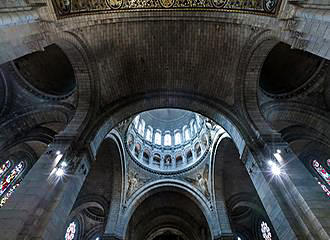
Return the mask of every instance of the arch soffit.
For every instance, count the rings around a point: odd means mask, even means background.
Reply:
[[[293,125],[280,130],[281,135],[286,142],[291,143],[298,140],[310,140],[315,142],[319,142],[325,145],[330,146],[330,142],[328,139],[330,138],[325,134],[320,132],[314,128],[308,127],[301,125]]]
[[[300,124],[298,125],[306,126],[311,129],[318,127],[318,132],[325,134],[329,139],[330,135],[330,123],[327,117],[321,112],[316,109],[305,104],[299,103],[295,103],[281,102],[271,101],[273,102],[266,103],[261,106],[261,110],[267,120],[271,122],[278,121],[286,121],[291,125],[295,125]],[[287,114],[288,110],[290,111],[290,114]]]
[[[0,146],[0,152],[5,151],[19,144],[30,141],[38,141],[47,145],[51,143],[53,140],[56,133],[52,130],[47,128],[42,127],[38,127],[36,128],[32,128],[26,135],[19,137],[14,137],[11,139],[7,139],[6,143],[4,145]]]
[[[111,130],[114,127],[120,122],[140,112],[157,108],[170,107],[183,109],[197,112],[212,119],[226,130],[235,143],[240,153],[242,153],[246,144],[246,142],[253,143],[253,135],[249,132],[249,128],[241,120],[237,118],[237,114],[229,107],[210,101],[195,96],[174,94],[170,96],[169,92],[165,95],[158,94],[144,95],[133,99],[128,103],[121,105],[114,106],[107,111],[96,121],[89,128],[88,134],[86,131],[85,139],[89,144],[92,152],[95,154],[101,143],[105,137]]]
[[[240,105],[243,110],[243,114],[253,127],[257,134],[264,135],[274,134],[274,132],[265,120],[260,110],[258,98],[259,76],[264,62],[269,53],[276,44],[280,42],[277,36],[278,34],[268,30],[263,30],[252,35],[248,41],[241,54],[238,68],[237,78],[235,82],[235,102]]]
[[[19,161],[20,159],[24,159],[25,163],[27,164],[26,169],[30,169],[37,160],[37,156],[34,150],[28,145],[24,143],[22,143],[16,145],[4,152],[3,151],[0,157],[4,158],[8,158],[11,156],[18,160]]]
[[[98,82],[98,75],[96,69],[94,57],[90,52],[88,46],[82,38],[73,32],[66,32],[62,32],[52,33],[47,36],[48,44],[56,44],[61,48],[68,58],[72,66],[77,84],[76,88],[78,101],[76,110],[72,120],[70,121],[65,129],[63,134],[66,134],[77,137],[81,134],[88,121],[94,113],[95,108],[92,107],[98,102],[99,91],[96,90]]]
[[[209,209],[209,203],[202,194],[196,191],[188,184],[182,181],[173,179],[164,179],[158,181],[147,184],[133,194],[131,199],[127,204],[128,207],[123,217],[123,232],[125,236],[127,233],[128,223],[136,210],[147,198],[151,197],[155,194],[161,192],[169,190],[174,191],[185,196],[190,199],[195,203],[203,214],[208,224],[210,231],[213,236],[218,236],[220,231],[215,225],[216,223],[214,217]]]

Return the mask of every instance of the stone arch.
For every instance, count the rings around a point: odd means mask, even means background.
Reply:
[[[330,146],[330,142],[328,139],[327,135],[323,134],[325,133],[320,132],[316,129],[311,127],[297,124],[298,125],[291,125],[287,127],[280,130],[281,136],[284,140],[290,144],[292,142],[301,139],[319,142],[325,145]]]
[[[21,85],[33,93],[44,98],[55,99],[63,99],[73,94],[76,86],[76,83],[73,70],[67,57],[60,47],[55,44],[52,44],[44,48],[44,51],[38,51],[16,59],[12,62],[12,66],[15,70],[18,76],[16,79]]]
[[[275,237],[275,231],[270,223],[271,223],[260,199],[254,184],[251,180],[247,170],[242,161],[241,157],[235,144],[229,137],[225,136],[220,138],[214,151],[213,162],[214,180],[213,180],[215,195],[216,208],[218,215],[222,217],[221,220],[226,219],[222,216],[228,216],[227,221],[221,221],[222,229],[226,230],[228,234],[233,234],[234,236],[242,234],[241,230],[245,228],[244,232],[255,239],[257,236],[255,232],[251,231],[247,231],[247,229],[254,229],[254,223],[253,223],[255,217],[259,216],[267,221],[272,230],[272,233]]]
[[[51,143],[53,140],[56,133],[52,130],[44,127],[36,127],[34,128],[33,128],[29,131],[23,136],[17,137],[14,138],[16,139],[7,139],[6,143],[0,147],[0,152],[5,151],[18,144],[23,143],[29,141],[37,141],[43,143],[47,145]]]
[[[262,31],[252,35],[241,54],[238,69],[237,78],[235,84],[235,101],[244,109],[243,114],[244,116],[254,128],[255,134],[260,135],[267,135],[275,133],[264,119],[259,109],[258,95],[259,81],[259,77],[263,63],[270,52],[276,44],[280,42],[276,34],[270,31]]]
[[[94,79],[98,79],[98,75],[94,68],[94,64],[93,57],[89,52],[88,46],[85,43],[78,35],[72,32],[58,32],[57,34],[53,34],[48,36],[48,44],[55,44],[61,48],[68,58],[72,66],[76,80],[76,86],[78,98],[78,103],[73,118],[66,127],[63,131],[62,135],[74,136],[79,137],[87,123],[90,117],[94,112],[90,106],[94,105],[98,98],[97,94],[92,97],[92,91],[95,87],[94,82],[98,82]],[[99,91],[93,91],[97,93]]]
[[[208,202],[202,194],[196,191],[188,184],[184,182],[178,180],[170,179],[172,180],[167,179],[165,180],[161,180],[147,184],[142,188],[133,194],[132,198],[127,204],[127,209],[125,209],[125,212],[121,222],[122,228],[121,230],[124,235],[123,239],[127,239],[128,235],[128,231],[129,223],[135,212],[142,203],[147,199],[158,193],[167,192],[167,191],[174,192],[178,193],[183,195],[192,201],[199,209],[203,215],[208,225],[212,238],[213,239],[218,236],[219,236],[220,232],[216,223],[214,217],[210,211],[210,207]]]
[[[2,149],[11,142],[14,142],[16,138],[26,135],[32,129],[48,122],[56,122],[66,124],[70,121],[72,114],[72,109],[68,108],[68,106],[61,104],[53,105],[40,106],[36,108],[26,108],[22,111],[13,113],[13,115],[8,116],[0,125],[0,131],[3,137],[6,137],[6,141],[0,141],[0,149]],[[15,116],[14,118],[10,119],[14,114]]]
[[[276,122],[279,123],[283,123],[282,126],[278,126],[278,132],[284,128],[294,125],[298,125],[305,126],[312,129],[316,128],[318,132],[323,133],[328,139],[330,136],[330,123],[324,111],[315,108],[301,103],[294,103],[272,101],[261,105],[261,111],[266,119],[272,124]]]
[[[251,144],[255,142],[253,134],[249,134],[250,130],[237,116],[232,108],[224,104],[218,102],[208,101],[202,97],[180,94],[174,94],[167,93],[166,95],[160,94],[145,95],[132,98],[129,102],[125,102],[123,105],[110,107],[106,112],[99,117],[93,126],[90,126],[85,141],[90,143],[91,151],[95,153],[99,145],[109,131],[120,122],[140,112],[163,107],[176,108],[197,112],[212,119],[226,130],[237,146],[241,154],[242,154],[247,141]]]
[[[103,233],[104,229],[108,224],[111,227],[115,226],[120,214],[120,205],[122,204],[123,194],[122,188],[123,189],[125,166],[123,162],[124,152],[123,144],[119,137],[119,133],[113,129],[103,140],[94,157],[95,160],[91,163],[91,168],[82,187],[75,203],[72,211],[77,211],[84,207],[89,206],[88,204],[94,203],[100,206],[104,209],[104,219],[102,231],[99,227],[95,226],[97,229],[88,233],[92,235],[98,233]],[[98,178],[102,175],[105,178]]]
[[[8,111],[10,103],[10,99],[11,91],[9,91],[10,87],[10,84],[6,79],[2,71],[0,70],[0,107],[0,117],[6,113]]]

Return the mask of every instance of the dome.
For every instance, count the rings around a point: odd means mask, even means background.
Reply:
[[[211,130],[214,123],[210,124],[210,120],[196,113],[184,110],[167,108],[165,109],[158,109],[144,112],[136,115],[128,128],[126,145],[129,153],[136,163],[146,169],[161,173],[169,174],[184,170],[189,169],[201,162],[208,152],[213,139]],[[220,130],[219,126],[215,129]]]

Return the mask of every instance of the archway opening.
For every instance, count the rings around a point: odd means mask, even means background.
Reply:
[[[191,193],[184,193],[172,187],[166,188],[165,187],[145,198],[136,208],[130,219],[127,230],[126,239],[146,240],[163,239],[166,237],[171,237],[168,239],[201,240],[211,239],[211,235],[206,218],[198,205],[188,196]]]
[[[26,83],[41,92],[52,95],[59,96],[70,94],[75,88],[76,84],[74,73],[72,66],[68,58],[62,50],[61,48],[54,44],[45,48],[45,50],[29,54],[18,59],[14,60],[14,64],[18,71],[24,79]]]
[[[214,181],[216,199],[223,199],[227,210],[231,229],[237,240],[254,239],[258,239],[262,240],[266,239],[270,239],[274,240],[278,238],[265,209],[251,180],[247,170],[242,161],[239,152],[231,138],[223,138],[220,142],[216,150],[215,171],[215,183]],[[217,208],[219,216],[223,215],[221,205],[218,201]],[[269,238],[265,238],[268,236],[272,236]]]
[[[211,239],[211,235],[207,221],[200,207],[188,196],[191,193],[183,193],[171,187],[167,188],[158,189],[157,192],[146,197],[136,208],[130,219],[127,230],[126,239],[147,240],[176,239],[185,240],[202,240]]]
[[[280,42],[271,50],[266,59],[261,70],[259,84],[262,90],[266,93],[272,95],[285,94],[294,91],[303,86],[310,80],[313,75],[317,70],[322,62],[322,58],[319,57],[310,53],[295,49],[291,49],[290,45]]]

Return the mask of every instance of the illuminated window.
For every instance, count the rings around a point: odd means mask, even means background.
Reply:
[[[22,160],[21,162],[14,167],[6,176],[4,176],[0,183],[0,195],[1,197],[4,193],[9,187],[9,186],[13,184],[14,182],[18,177],[23,170],[24,168],[24,164]]]
[[[270,229],[267,224],[266,222],[262,221],[261,224],[261,231],[263,238],[263,239],[268,240],[272,240],[272,236],[270,230]]]
[[[20,184],[20,181],[18,182],[9,189],[9,191],[7,191],[7,193],[1,198],[0,203],[0,208],[4,206],[7,201],[15,190]]]
[[[327,194],[328,197],[330,197],[330,190],[323,184],[319,181],[318,182],[318,183],[321,187],[323,191]]]
[[[165,134],[164,139],[164,145],[167,146],[171,146],[171,135],[169,134]]]
[[[73,240],[75,239],[77,227],[75,222],[71,222],[66,231],[65,238],[65,240]]]
[[[330,175],[323,167],[318,161],[314,160],[313,159],[312,165],[315,170],[325,181],[329,186],[330,184]]]
[[[194,122],[193,127],[196,134],[198,131],[196,122]]]
[[[139,115],[135,117],[133,121],[134,126],[137,130],[138,126],[140,115]]]
[[[189,130],[187,127],[184,132],[185,140],[188,141],[191,139]]]
[[[181,144],[181,133],[180,132],[176,132],[175,135],[175,145]]]
[[[11,164],[11,163],[8,159],[5,163],[0,166],[0,178],[3,176],[6,171],[10,168]]]
[[[141,136],[144,136],[145,125],[145,121],[143,120],[142,119],[139,125],[138,132]]]
[[[158,132],[156,132],[155,135],[155,144],[160,145],[161,145],[161,134]]]
[[[330,175],[326,170],[317,160],[313,160],[312,162],[312,166],[319,176],[321,178],[330,186]],[[330,196],[330,191],[328,187],[320,181],[318,181],[318,183],[322,189],[327,195],[329,198]],[[327,166],[329,163],[329,158],[327,161]]]
[[[151,129],[148,128],[146,132],[146,137],[145,138],[146,140],[151,142],[152,140],[152,134]]]

